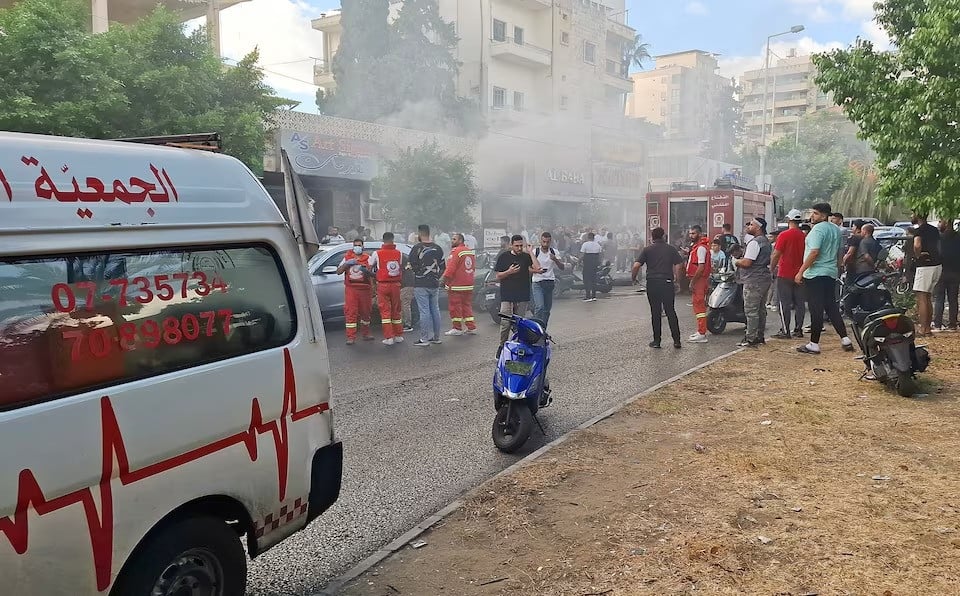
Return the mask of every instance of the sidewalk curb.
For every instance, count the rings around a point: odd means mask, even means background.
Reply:
[[[345,573],[332,579],[324,589],[311,596],[336,596],[344,586],[401,549],[420,535],[463,506],[463,496],[477,488],[474,487],[463,492],[459,497],[400,536],[360,562]],[[698,371],[744,351],[745,348],[739,348],[693,367],[653,386],[629,398],[570,430],[491,477],[485,480],[481,484],[500,478],[530,464],[557,446],[565,442],[575,433],[585,430],[610,417],[640,399],[653,393],[658,390]]]

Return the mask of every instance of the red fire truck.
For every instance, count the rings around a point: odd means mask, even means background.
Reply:
[[[723,224],[730,223],[734,234],[740,236],[746,223],[752,218],[758,216],[765,218],[768,223],[768,230],[775,230],[776,197],[768,192],[758,192],[740,179],[721,178],[716,181],[713,188],[702,188],[697,185],[674,184],[670,191],[646,193],[646,221],[648,231],[661,226],[667,233],[669,242],[676,246],[685,241],[688,229],[694,225],[702,225],[705,235],[712,238],[721,233]]]

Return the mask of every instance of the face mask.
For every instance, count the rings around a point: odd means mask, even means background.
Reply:
[[[358,246],[354,246],[353,249],[352,249],[354,253],[359,255],[360,254],[363,252],[363,247]]]

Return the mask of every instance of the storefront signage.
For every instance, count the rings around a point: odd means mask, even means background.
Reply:
[[[585,184],[585,177],[583,173],[575,171],[552,168],[546,171],[547,179],[552,182],[564,184],[583,185]]]
[[[494,248],[498,248],[500,245],[500,238],[506,234],[506,228],[483,228],[483,248],[487,249]]]
[[[593,171],[594,195],[602,198],[615,199],[632,199],[641,200],[643,196],[643,186],[642,173],[640,167],[636,165],[624,164],[593,163]]]
[[[376,177],[378,170],[378,157],[380,150],[378,145],[364,141],[320,134],[283,130],[281,134],[281,145],[288,153],[298,174],[368,181]]]

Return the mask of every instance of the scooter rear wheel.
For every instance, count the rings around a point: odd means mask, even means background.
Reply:
[[[492,433],[493,442],[498,449],[506,453],[513,453],[523,446],[531,434],[534,422],[532,414],[526,403],[508,401],[500,407],[493,422]]]
[[[919,392],[919,386],[911,373],[907,372],[898,372],[894,383],[898,394],[902,397],[911,397]]]

